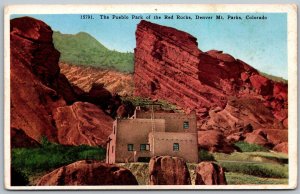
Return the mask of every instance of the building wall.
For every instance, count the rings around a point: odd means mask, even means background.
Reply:
[[[117,125],[117,121],[116,119],[113,123],[113,129],[112,133],[109,137],[110,141],[107,143],[106,154],[106,163],[113,164],[111,163],[115,163],[115,156],[116,140],[116,135]]]
[[[183,113],[159,113],[155,112],[154,114],[154,118],[157,119],[165,119],[166,128],[165,131],[168,132],[190,132],[195,133],[197,132],[196,123],[196,116],[195,112],[192,113],[187,115]],[[137,118],[151,118],[151,112],[145,112],[137,110],[136,109],[135,116]],[[186,130],[183,126],[184,121],[189,123],[189,126]]]
[[[152,123],[151,119],[128,119],[124,120],[116,120],[116,128],[114,136],[116,136],[116,141],[110,145],[115,147],[114,153],[111,153],[111,163],[118,162],[132,162],[137,161],[139,157],[151,157],[150,151],[140,151],[140,144],[148,144],[148,135],[152,130]],[[155,127],[155,131],[164,132],[165,128],[165,120],[161,119],[155,119],[154,121]],[[127,144],[133,144],[134,151],[128,151]],[[134,157],[134,152],[136,154]]]
[[[152,131],[149,135],[149,141],[153,146],[151,151],[153,156],[154,155],[158,156],[162,155],[166,155],[177,156],[183,158],[188,162],[198,163],[198,150],[197,137],[197,133],[189,133],[167,132],[158,132],[152,133]],[[179,146],[179,150],[177,151],[173,151],[173,144],[178,142]]]

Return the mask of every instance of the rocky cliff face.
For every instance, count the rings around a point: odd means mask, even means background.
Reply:
[[[66,102],[62,95],[57,92],[56,83],[58,82],[60,73],[58,65],[59,53],[54,47],[52,43],[52,30],[44,23],[28,17],[20,19],[15,19],[11,20],[11,25],[10,29],[11,33],[11,59],[10,73],[11,79],[11,128],[18,130],[24,131],[26,135],[35,140],[39,141],[41,136],[45,136],[52,141],[57,141],[56,134],[56,129],[51,116],[54,108],[66,105]]]
[[[92,145],[105,145],[105,141],[111,130],[112,119],[100,109],[103,107],[108,107],[108,103],[114,103],[112,96],[107,90],[92,89],[88,95],[88,99],[83,98],[73,88],[66,77],[60,73],[60,68],[58,64],[60,54],[54,47],[52,41],[52,30],[48,25],[41,21],[28,17],[24,17],[11,20],[10,31],[10,61],[10,67],[11,127],[11,131],[12,147],[21,147],[36,146],[43,136],[51,141],[71,145],[79,145],[83,144]],[[79,102],[74,104],[73,103],[79,100],[97,102],[98,107],[92,104]],[[113,108],[117,110],[118,106]]]
[[[198,124],[199,130],[204,130],[215,129],[225,131],[229,134],[237,132],[249,125],[255,129],[263,127],[272,128],[287,128],[287,84],[279,83],[273,81],[259,74],[259,72],[244,62],[220,51],[214,50],[203,52],[199,50],[196,38],[182,31],[177,30],[173,28],[162,26],[145,21],[141,21],[137,27],[136,33],[135,66],[134,71],[135,95],[157,99],[163,99],[176,104],[187,112],[192,110],[196,110],[198,118]]]

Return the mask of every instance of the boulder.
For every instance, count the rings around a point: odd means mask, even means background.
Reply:
[[[288,140],[288,130],[282,129],[260,129],[254,132],[257,133],[263,133],[266,138],[267,138],[268,142],[273,143],[271,144],[275,145],[279,144],[283,142],[287,142]]]
[[[66,185],[70,186],[83,185],[94,185],[92,186],[99,185],[138,185],[137,181],[133,174],[127,169],[113,165],[108,164],[97,161],[81,160],[83,161],[78,161],[73,163],[66,166],[61,167],[45,175],[38,181],[37,186],[62,186]]]
[[[226,140],[222,132],[214,130],[208,130],[206,131],[198,131],[198,147],[199,145],[200,149],[204,149],[207,150],[211,152],[219,152],[230,153],[234,151],[234,149]]]
[[[152,157],[149,163],[149,177],[150,175],[149,184],[152,185],[189,185],[191,184],[191,180],[188,168],[187,167],[186,163],[183,159],[178,157],[164,156],[154,156],[156,157]]]
[[[255,144],[259,145],[264,146],[268,143],[268,141],[264,136],[264,134],[260,133],[247,133],[245,136],[245,137],[244,141],[250,144]]]
[[[283,142],[281,143],[276,145],[273,149],[274,151],[281,152],[288,154],[288,142]]]
[[[84,102],[75,102],[73,105],[60,107],[54,110],[53,116],[57,129],[57,134],[59,143],[66,145],[81,145],[83,144],[92,146],[96,146],[100,145],[105,147],[108,136],[112,133],[112,127],[113,119],[109,116],[105,114],[102,110],[95,105],[90,103]]]
[[[211,162],[202,162],[198,164],[195,173],[196,173],[196,177],[195,184],[198,185],[227,185],[227,183],[224,171],[222,167],[215,163]]]
[[[249,133],[245,134],[245,141],[252,144],[255,144],[263,146],[271,147],[271,148],[275,146],[284,142],[288,142],[288,130],[282,129],[268,129],[262,128],[264,129],[259,129],[255,130],[251,133]]]

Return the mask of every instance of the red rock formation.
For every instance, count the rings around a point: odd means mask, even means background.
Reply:
[[[60,106],[64,106],[66,103],[62,96],[56,91],[54,86],[59,78],[59,68],[57,63],[59,58],[59,53],[54,47],[52,41],[52,31],[49,26],[42,22],[28,17],[24,17],[11,20],[10,31],[10,49],[11,55],[10,59],[11,97],[11,127],[23,131],[29,137],[37,141],[41,139],[42,136],[46,136],[50,141],[56,141],[56,131],[52,117],[52,110]]]
[[[288,142],[283,142],[279,144],[274,147],[273,150],[278,152],[282,152],[288,154]]]
[[[150,175],[149,184],[152,185],[190,185],[191,183],[190,175],[187,166],[185,162],[182,158],[167,156],[155,156],[157,157],[152,157],[149,163],[149,177]]]
[[[137,181],[133,174],[127,169],[113,165],[103,163],[96,161],[90,161],[82,160],[84,161],[79,161],[57,169],[44,176],[38,181],[37,186],[55,186],[70,185],[68,186],[77,185],[138,185]]]
[[[195,184],[198,185],[227,185],[227,181],[226,180],[224,171],[222,167],[214,163],[210,162],[202,162],[198,164],[196,170],[196,177]]]
[[[55,121],[57,129],[57,134],[59,143],[67,145],[81,145],[83,144],[93,146],[99,145],[106,146],[107,137],[111,134],[112,129],[112,125],[113,119],[107,115],[100,109],[95,105],[90,103],[84,102],[77,102],[72,105],[68,106],[60,107],[54,110],[53,117]]]
[[[225,108],[228,95],[238,96],[246,93],[244,89],[257,90],[252,94],[264,96],[273,95],[273,88],[278,94],[278,89],[274,89],[274,82],[258,74],[257,70],[245,63],[241,61],[219,51],[212,50],[205,53],[198,49],[196,39],[187,33],[168,27],[162,26],[145,21],[141,21],[138,25],[136,32],[135,65],[134,73],[135,89],[135,95],[164,99],[176,104],[186,109],[193,109],[200,110],[204,107],[210,108],[217,105]],[[203,116],[203,112],[197,111],[199,117]],[[286,90],[279,90],[283,91],[283,95],[287,94]],[[286,84],[281,86],[286,89]]]
[[[50,141],[70,145],[88,144],[89,145],[105,145],[105,141],[110,133],[113,120],[100,109],[94,105],[86,103],[76,103],[69,107],[65,105],[71,104],[77,100],[76,95],[67,78],[60,73],[58,62],[60,54],[54,47],[52,40],[52,31],[50,27],[43,22],[29,17],[24,17],[11,20],[10,31],[11,54],[10,58],[11,108],[11,129],[12,147],[31,146],[40,141],[42,137],[46,137]],[[89,94],[90,101],[96,100],[99,105],[105,104],[112,97],[108,91],[94,87]],[[106,95],[98,95],[103,93]]]
[[[199,149],[203,149],[207,150],[211,152],[220,151],[226,153],[230,153],[234,151],[234,149],[226,140],[222,132],[214,130],[208,130],[206,131],[198,131],[198,143]]]
[[[163,99],[175,104],[182,108],[187,112],[191,110],[196,110],[199,130],[214,130],[222,132],[225,137],[235,134],[228,141],[232,142],[242,140],[245,133],[252,132],[248,129],[273,128],[287,128],[288,111],[287,92],[287,84],[279,83],[273,81],[259,74],[259,72],[244,62],[220,51],[214,50],[203,52],[198,49],[197,39],[187,33],[172,28],[159,25],[145,21],[141,21],[137,27],[136,34],[135,65],[134,69],[135,95],[155,99]],[[218,145],[214,145],[212,149],[223,146]],[[269,144],[273,142],[265,142]]]
[[[243,97],[245,98],[229,98],[225,108],[222,111],[220,108],[214,109],[209,110],[209,117],[206,121],[202,126],[202,130],[205,129],[215,129],[219,130],[223,132],[225,136],[235,133],[242,132],[240,135],[244,134],[242,133],[252,132],[253,129],[266,128],[270,128],[275,125],[274,121],[274,117],[271,111],[263,105],[262,101],[258,99],[254,99]]]
[[[39,145],[39,143],[27,135],[26,134],[23,130],[19,130],[14,128],[11,128],[10,134],[11,140],[11,148],[24,147],[38,147]]]
[[[269,141],[265,138],[263,133],[248,133],[245,135],[245,139],[244,141],[250,144],[254,144],[264,146],[266,146],[268,142]]]
[[[256,144],[269,147],[276,151],[284,145],[279,146],[279,144],[288,142],[288,130],[280,129],[267,129],[263,128],[265,129],[258,129],[250,133],[245,134],[245,141],[249,143]]]

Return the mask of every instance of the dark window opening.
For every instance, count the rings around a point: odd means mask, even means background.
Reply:
[[[112,146],[112,153],[114,153],[114,146]]]
[[[188,129],[189,127],[189,122],[188,121],[184,121],[183,123],[183,127],[184,129]]]
[[[148,163],[149,162],[151,158],[149,157],[138,157],[138,162],[147,162]]]
[[[133,144],[128,144],[128,151],[133,151]]]
[[[115,126],[113,126],[114,133],[115,135]]]
[[[150,149],[150,145],[148,144],[140,144],[140,150],[143,151],[149,151]]]
[[[173,151],[179,151],[179,143],[174,143],[173,146]]]

